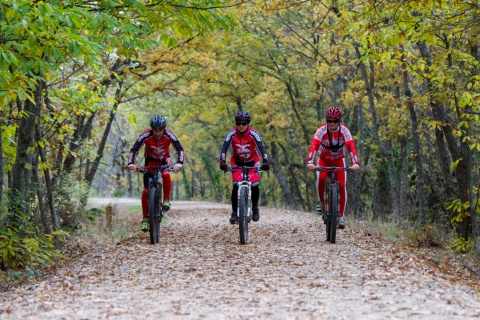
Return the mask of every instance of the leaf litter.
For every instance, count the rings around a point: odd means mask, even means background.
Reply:
[[[139,232],[116,243],[92,246],[41,278],[0,294],[0,319],[144,319],[148,317],[163,319],[440,319],[471,319],[480,317],[479,276],[468,272],[455,260],[431,251],[415,250],[370,234],[356,225],[338,231],[336,244],[326,243],[322,218],[309,213],[262,207],[260,222],[250,224],[250,236],[248,245],[239,244],[238,226],[227,223],[230,213],[229,206],[202,202],[172,202],[172,209],[167,214],[167,223],[162,226],[160,243],[156,245],[149,244],[148,234]],[[130,218],[135,228],[140,226],[140,217]]]

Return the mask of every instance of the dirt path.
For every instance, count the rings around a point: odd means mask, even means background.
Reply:
[[[229,206],[210,203],[190,202],[173,202],[167,224],[163,226],[160,244],[150,246],[147,234],[140,234],[116,244],[99,248],[76,259],[54,274],[44,277],[38,283],[26,285],[9,292],[0,293],[0,319],[300,319],[467,319],[480,318],[480,294],[469,287],[454,284],[447,275],[438,273],[400,247],[362,233],[359,228],[349,227],[339,232],[337,243],[333,245],[324,241],[322,220],[308,213],[275,209],[262,209],[259,223],[252,223],[250,230],[251,236],[249,245],[239,245],[238,227],[228,225]]]

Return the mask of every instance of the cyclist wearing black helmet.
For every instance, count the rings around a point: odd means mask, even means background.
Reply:
[[[343,114],[341,109],[335,106],[330,106],[326,112],[326,123],[318,128],[312,140],[307,161],[307,168],[312,169],[315,167],[314,162],[315,155],[318,151],[318,155],[317,166],[327,166],[346,167],[345,155],[348,151],[352,163],[351,170],[360,170],[360,162],[357,155],[353,138],[348,128],[340,124]],[[339,228],[343,229],[346,225],[346,221],[344,217],[344,211],[347,199],[346,182],[346,175],[344,171],[335,171],[335,177],[340,183],[340,209]],[[316,212],[323,215],[325,222],[326,216],[324,213],[324,200],[325,181],[327,177],[327,171],[323,171],[317,177],[317,183],[318,199],[316,203]]]
[[[260,135],[254,128],[250,127],[251,117],[249,113],[244,111],[239,111],[235,116],[236,126],[229,131],[225,137],[221,150],[220,157],[220,169],[224,171],[228,170],[226,155],[231,146],[232,154],[230,161],[231,166],[252,166],[260,167],[260,154],[262,161],[261,170],[269,170],[269,159]],[[258,221],[260,217],[259,213],[258,202],[260,193],[259,188],[259,183],[260,179],[259,174],[252,169],[249,176],[252,186],[252,221]],[[242,182],[242,171],[237,169],[232,175],[234,183],[231,195],[232,207],[232,214],[230,218],[230,223],[234,224],[238,222],[237,211],[237,202],[238,182]]]
[[[170,145],[172,144],[178,156],[177,161],[173,170],[176,173],[180,171],[183,165],[184,159],[184,150],[180,142],[171,130],[166,129],[167,121],[163,116],[155,115],[150,122],[150,127],[144,130],[138,137],[130,151],[128,162],[128,166],[129,170],[136,170],[135,159],[143,145],[145,145],[145,166],[150,166],[171,165],[171,159],[169,149]],[[148,172],[144,174],[144,188],[141,197],[143,218],[141,228],[144,232],[148,231],[148,190],[147,188],[149,179],[153,174]],[[171,179],[169,171],[166,170],[161,173],[163,181],[163,189],[164,199],[162,205],[164,211],[168,211],[170,208]]]

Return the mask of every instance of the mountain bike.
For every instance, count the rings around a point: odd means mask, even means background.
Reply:
[[[252,168],[257,172],[261,172],[263,171],[256,167],[244,166],[233,166],[226,170],[233,173],[237,169],[241,169],[243,172],[242,181],[238,184],[237,203],[237,212],[239,229],[240,243],[243,244],[247,244],[248,240],[248,225],[252,218],[252,212],[251,189],[251,183],[249,180],[249,172]]]
[[[320,172],[324,171],[328,171],[327,180],[326,180],[324,213],[326,216],[325,222],[326,228],[326,240],[334,244],[336,240],[336,230],[338,226],[339,215],[340,211],[340,193],[339,186],[340,182],[336,180],[335,175],[335,171],[343,171],[352,172],[349,168],[344,167],[326,166],[315,166],[315,170]]]
[[[155,244],[159,242],[160,234],[160,230],[161,222],[163,217],[162,198],[162,194],[163,190],[162,185],[161,172],[165,170],[172,171],[174,167],[166,165],[160,166],[140,166],[136,168],[136,171],[143,173],[152,172],[149,170],[153,170],[153,177],[150,177],[148,183],[148,215],[149,225],[150,243]]]

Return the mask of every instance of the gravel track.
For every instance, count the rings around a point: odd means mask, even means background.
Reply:
[[[450,276],[433,270],[419,257],[398,245],[369,235],[359,227],[348,227],[337,232],[337,244],[324,241],[324,225],[319,217],[308,213],[261,207],[261,220],[250,225],[249,245],[239,245],[238,227],[229,225],[230,206],[204,202],[172,202],[172,210],[167,213],[167,223],[163,225],[160,244],[149,245],[148,234],[139,233],[116,244],[95,248],[34,283],[30,283],[0,294],[0,319],[290,319],[480,319],[480,294],[469,287],[458,284]],[[139,227],[139,217],[134,227]]]

